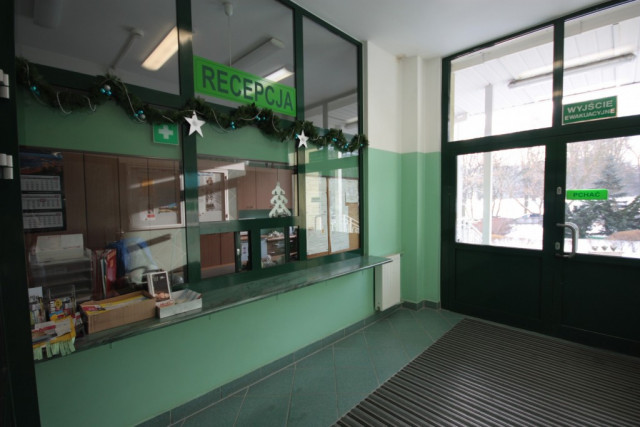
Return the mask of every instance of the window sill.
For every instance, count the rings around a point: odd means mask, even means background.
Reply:
[[[389,262],[387,258],[371,256],[356,256],[356,257],[286,273],[245,283],[206,291],[202,293],[203,303],[202,308],[179,314],[162,319],[153,318],[125,325],[78,338],[75,344],[76,352],[100,346],[196,318],[248,303],[305,287],[321,282],[371,268]],[[59,358],[53,357],[36,362],[40,363]]]

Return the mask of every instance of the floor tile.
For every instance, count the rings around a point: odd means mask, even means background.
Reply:
[[[245,396],[245,392],[241,392],[225,399],[187,418],[182,425],[184,427],[225,427],[234,425]]]
[[[249,387],[248,392],[248,396],[259,396],[290,395],[292,390],[293,376],[294,372],[294,368],[288,368],[270,376],[259,382]]]
[[[334,359],[336,368],[371,368],[372,366],[370,356],[367,347],[360,348],[334,348]]]
[[[360,332],[351,335],[335,343],[333,347],[336,348],[366,348],[366,341],[364,337],[364,332]]]
[[[305,393],[310,394],[330,394],[336,392],[336,384],[334,370],[332,369],[317,369],[313,368],[305,369],[300,369],[296,368],[294,375],[293,392],[295,394],[301,394]]]
[[[365,336],[368,346],[371,350],[371,348],[391,347],[392,348],[401,347],[402,343],[398,336],[394,333],[365,332]]]
[[[338,395],[353,395],[365,397],[378,387],[378,381],[374,369],[348,368],[346,369],[336,369],[336,382]]]
[[[264,427],[280,427],[285,426],[288,415],[290,399],[290,395],[280,396],[251,396],[247,395],[242,404],[235,426],[242,427],[253,427],[257,426]]]
[[[334,365],[334,356],[332,347],[328,347],[301,360],[296,363],[296,367],[300,369],[309,368],[315,368],[332,369]]]
[[[379,348],[370,350],[378,381],[381,384],[391,377],[410,362],[411,360],[403,348]]]
[[[323,427],[332,425],[338,418],[337,394],[292,394],[291,405],[287,427]]]

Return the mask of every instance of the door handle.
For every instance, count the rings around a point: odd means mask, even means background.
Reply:
[[[562,253],[563,254],[556,254],[557,256],[565,258],[573,258],[576,254],[577,247],[578,227],[576,224],[569,222],[565,223],[560,223],[556,224],[558,227],[567,228],[570,230],[572,243],[572,248],[570,253],[566,254]]]

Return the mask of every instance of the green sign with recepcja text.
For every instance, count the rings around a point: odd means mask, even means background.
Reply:
[[[582,102],[563,105],[563,116],[562,121],[563,125],[573,123],[608,118],[617,116],[617,96],[604,98]]]
[[[566,200],[608,200],[608,189],[578,189],[576,190],[566,190]]]
[[[255,103],[256,106],[295,117],[296,113],[296,92],[294,88],[267,80],[263,78],[200,57],[194,56],[194,88],[196,93],[202,94],[246,104]]]

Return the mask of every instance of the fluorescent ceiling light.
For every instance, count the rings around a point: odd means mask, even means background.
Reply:
[[[267,80],[274,81],[272,82],[277,82],[286,78],[294,74],[293,73],[293,72],[289,70],[285,67],[282,67],[277,70],[271,73],[264,77]]]
[[[165,37],[145,60],[142,64],[142,67],[151,71],[155,71],[161,68],[178,50],[178,37],[177,27],[173,27],[169,33]]]
[[[636,59],[636,55],[632,53],[625,53],[627,54],[616,55],[579,64],[567,66],[564,70],[564,74],[565,76],[594,69],[596,69],[624,62],[632,61]],[[536,83],[546,80],[552,77],[553,71],[546,71],[524,77],[517,78],[510,81],[508,85],[509,88],[514,88]]]
[[[249,67],[254,66],[277,52],[284,48],[285,44],[277,38],[271,37],[266,41],[238,58],[234,59],[230,65],[231,66],[238,69],[245,69]]]

